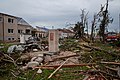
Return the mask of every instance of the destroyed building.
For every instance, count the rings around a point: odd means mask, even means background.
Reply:
[[[22,33],[31,34],[32,28],[33,27],[29,24],[22,18],[15,16],[7,14],[1,13],[0,14],[0,40],[3,41],[18,41],[20,38],[20,34]]]

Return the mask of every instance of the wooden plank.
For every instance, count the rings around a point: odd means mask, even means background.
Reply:
[[[48,78],[49,79],[62,67],[69,59],[69,58],[61,64],[56,70],[52,73],[51,74]]]
[[[68,58],[72,57],[79,56],[78,54],[71,54],[73,55],[62,56],[58,56],[60,57],[53,58],[53,61],[59,59]]]
[[[120,65],[120,62],[101,62],[99,63],[106,64],[116,65]]]
[[[45,67],[41,66],[43,67],[34,67],[34,69],[40,68],[41,69],[45,69],[52,70],[56,68],[52,67]]]
[[[70,67],[68,68],[72,67],[76,67],[80,66],[78,67],[83,66],[92,66],[97,64],[94,63],[85,63],[81,64],[66,64],[61,67],[63,68]],[[35,68],[48,67],[52,67],[56,68],[60,66],[61,65],[42,65],[44,66],[35,67]]]

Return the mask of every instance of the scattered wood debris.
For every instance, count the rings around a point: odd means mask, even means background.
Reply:
[[[72,76],[80,75],[84,75],[84,77],[82,79],[84,78],[84,80],[105,80],[120,79],[120,54],[115,52],[111,50],[106,50],[102,48],[102,50],[100,47],[92,46],[87,44],[73,45],[70,44],[66,43],[69,45],[66,45],[71,48],[70,51],[66,48],[68,50],[62,51],[61,51],[58,53],[50,55],[51,54],[45,54],[48,52],[38,51],[21,54],[20,57],[16,58],[13,58],[11,55],[7,54],[0,54],[1,58],[0,57],[0,61],[3,61],[13,63],[16,67],[17,65],[17,69],[24,72],[25,71],[29,70],[29,68],[32,68],[33,70],[37,70],[35,74],[38,73],[42,74],[44,70],[41,69],[54,70],[56,71],[51,72],[47,78],[62,77],[61,75],[65,73],[69,74]],[[18,75],[16,75],[15,72],[10,73],[15,77],[19,77],[19,75],[21,73],[20,71]],[[83,67],[88,68],[88,70],[80,69],[79,68]],[[22,62],[21,66],[20,63],[20,62]],[[71,45],[73,47],[70,47]],[[77,43],[79,43],[78,41]],[[33,76],[35,76],[34,74]],[[77,68],[79,69],[76,69]],[[67,70],[68,69],[70,70]]]
[[[62,67],[69,59],[69,58],[61,64],[56,70],[52,73],[51,74],[48,78],[49,79]]]
[[[87,66],[92,66],[96,64],[94,63],[90,63],[86,64],[88,63],[84,63],[82,64],[65,64],[61,67],[64,68],[69,68],[74,67]],[[49,67],[47,68],[53,68],[51,67],[56,68],[60,66],[61,65],[42,65],[44,66],[36,67],[34,68],[40,68],[44,67],[42,68],[47,67],[45,68]]]

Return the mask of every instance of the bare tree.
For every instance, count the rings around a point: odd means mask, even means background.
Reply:
[[[81,23],[80,21],[81,25],[81,35],[83,38],[84,34],[84,29],[87,25],[88,27],[87,22],[87,17],[88,13],[89,12],[85,13],[85,9],[81,9],[82,14],[81,15]],[[87,29],[87,31],[88,31],[88,30]]]
[[[93,43],[94,39],[94,33],[96,26],[96,22],[97,16],[98,15],[94,14],[94,18],[92,22],[91,33],[90,39]]]
[[[101,4],[101,9],[99,13],[98,14],[100,18],[98,20],[100,21],[99,30],[99,34],[101,38],[100,39],[104,44],[105,40],[105,30],[109,23],[113,21],[113,19],[109,17],[108,8],[108,0],[107,0],[106,5],[102,6]],[[102,21],[101,19],[102,16]],[[105,11],[104,9],[105,7]]]

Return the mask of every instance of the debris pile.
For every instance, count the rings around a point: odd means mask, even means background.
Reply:
[[[91,46],[85,45],[82,46],[89,49],[92,49],[90,51],[83,54],[81,54],[81,59],[79,59],[83,62],[92,63],[96,63],[96,66],[93,67],[94,71],[96,71],[100,73],[100,74],[105,76],[103,77],[107,80],[108,79],[109,80],[116,79],[120,79],[119,74],[119,70],[120,58],[120,54],[111,48],[108,49],[108,50],[100,48],[100,47]]]
[[[20,78],[20,74],[23,73],[24,75],[30,70],[34,72],[39,74],[43,77],[42,75],[46,76],[45,79],[55,78],[55,80],[63,80],[63,78],[67,80],[68,80],[68,76],[70,80],[99,80],[107,80],[120,79],[120,57],[119,50],[116,50],[111,47],[104,49],[105,46],[100,47],[93,44],[88,45],[88,43],[78,41],[74,40],[66,40],[68,41],[62,44],[61,43],[63,49],[60,48],[60,52],[58,52],[54,54],[52,54],[47,51],[40,51],[36,49],[38,48],[34,48],[32,51],[21,54],[18,55],[20,56],[15,57],[14,53],[11,54],[3,53],[0,54],[0,60],[1,64],[5,63],[6,65],[6,62],[12,63],[13,66],[14,64],[15,69],[12,70],[12,74],[10,70],[10,74],[14,76],[19,76]],[[48,75],[44,75],[44,71],[47,70],[48,70]],[[32,76],[35,77],[35,75]],[[18,74],[15,73],[17,72]]]
[[[51,55],[53,56],[47,55],[45,57],[45,63],[47,63],[47,65],[59,65],[63,62],[68,58],[70,59],[64,64],[79,64],[79,59],[78,61],[79,55],[70,51],[66,51],[64,52],[60,52],[59,54]]]
[[[61,51],[68,51],[77,52],[75,51],[80,52],[81,48],[79,44],[79,41],[77,40],[66,39],[60,42],[61,43],[60,48]]]

